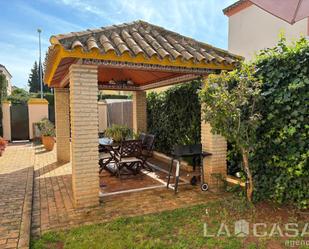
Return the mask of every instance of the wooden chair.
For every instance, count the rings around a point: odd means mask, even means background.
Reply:
[[[144,133],[140,133],[139,136],[139,140],[143,141],[142,142],[142,146],[143,145],[146,137],[146,134]]]
[[[115,163],[118,177],[122,176],[121,175],[121,171],[124,167],[131,171],[135,174],[139,173],[142,166],[143,161],[140,158],[142,151],[142,141],[140,140],[129,140],[125,141],[122,141],[120,147],[119,153],[115,153]]]
[[[147,163],[148,158],[152,157],[153,155],[153,150],[154,146],[155,136],[151,134],[147,134],[142,141],[142,153],[140,157],[141,160],[143,161],[142,166],[144,168],[150,171],[153,171],[152,167]]]

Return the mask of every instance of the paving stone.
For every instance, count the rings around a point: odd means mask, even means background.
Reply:
[[[42,148],[37,146],[35,155],[34,176],[34,199],[32,215],[32,235],[36,237],[40,236],[48,231],[60,229],[66,229],[82,225],[99,223],[109,221],[118,217],[127,216],[132,216],[159,212],[172,209],[189,206],[215,199],[221,197],[217,194],[208,192],[200,192],[199,187],[185,186],[180,186],[180,192],[174,196],[174,192],[165,188],[155,189],[133,193],[129,193],[105,197],[101,201],[101,205],[93,208],[73,209],[72,178],[72,169],[70,163],[60,164],[56,162],[56,151],[42,153]]]
[[[28,188],[33,185],[32,175],[33,177],[34,151],[32,146],[29,142],[28,144],[16,145],[9,145],[0,159],[0,217],[1,215],[0,224],[0,242],[1,248],[17,248],[19,239],[23,239],[29,247],[30,231],[30,223],[29,225],[29,229],[25,230],[24,227],[25,219],[30,219],[30,212],[26,217],[22,210],[31,209],[31,201],[28,199],[32,197],[32,188]],[[22,229],[23,234],[19,234]]]

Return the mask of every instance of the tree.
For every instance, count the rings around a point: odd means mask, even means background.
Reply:
[[[41,88],[40,87],[39,68],[39,66],[37,62],[35,60],[33,67],[29,76],[28,83],[29,88],[29,92],[35,93],[40,92]],[[50,88],[43,83],[43,92],[50,92]],[[42,69],[43,70],[42,64],[41,66]],[[44,72],[42,71],[42,76]]]
[[[1,105],[3,100],[7,95],[7,87],[8,83],[6,79],[5,75],[0,73],[0,103]]]
[[[261,82],[256,79],[253,75],[253,68],[249,66],[243,65],[242,69],[231,72],[223,72],[218,75],[210,75],[206,81],[205,86],[200,93],[200,98],[203,106],[202,111],[203,119],[211,125],[213,133],[219,134],[225,137],[228,141],[233,142],[240,151],[242,155],[243,166],[247,179],[247,197],[249,201],[252,201],[252,197],[254,186],[252,175],[249,162],[249,155],[254,149],[256,138],[256,130],[259,125],[261,117],[257,105],[260,98],[261,86]]]
[[[2,103],[5,98],[7,95],[7,83],[8,85],[5,75],[0,73],[0,120],[2,120]],[[2,123],[0,123],[0,132],[1,136],[3,132],[2,129]]]

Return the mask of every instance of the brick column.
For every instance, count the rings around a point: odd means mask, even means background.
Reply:
[[[146,132],[147,130],[147,111],[146,92],[144,91],[135,91],[137,92],[133,92],[133,129],[135,133],[142,132]]]
[[[70,66],[69,74],[70,78],[70,99],[71,121],[71,150],[72,154],[71,158],[72,168],[72,184],[75,207],[84,207],[95,206],[99,204],[99,185],[98,162],[98,103],[97,99],[98,93],[97,66],[81,65],[74,64]]]
[[[70,116],[69,108],[70,110],[69,95],[69,88],[55,88],[55,106],[56,136],[57,162],[70,162],[70,119],[69,114]]]
[[[206,151],[212,153],[212,155],[207,157],[203,160],[204,173],[205,175],[204,179],[209,185],[209,189],[213,191],[218,191],[221,187],[223,182],[217,178],[219,177],[226,177],[227,173],[227,165],[226,161],[227,151],[227,143],[224,137],[216,134],[211,134],[211,128],[210,124],[201,121],[201,140],[203,151]]]

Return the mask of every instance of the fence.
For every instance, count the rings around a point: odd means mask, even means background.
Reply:
[[[99,121],[99,131],[101,132],[105,131],[107,127],[109,127],[113,124],[117,124],[124,125],[132,129],[133,127],[133,112],[132,107],[133,109],[132,101],[130,100],[129,100],[108,99],[104,101],[100,101],[98,105]]]

